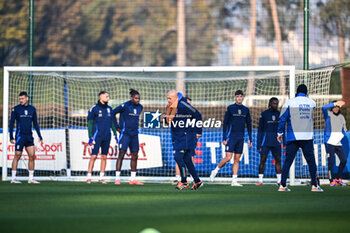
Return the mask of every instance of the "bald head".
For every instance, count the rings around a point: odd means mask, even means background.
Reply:
[[[168,103],[170,105],[174,104],[177,100],[178,96],[178,94],[176,90],[170,90],[167,95]]]
[[[176,90],[170,90],[167,95],[170,96],[177,96],[178,94]]]

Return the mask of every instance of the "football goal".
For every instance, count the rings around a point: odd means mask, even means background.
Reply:
[[[89,108],[97,103],[99,91],[104,90],[110,93],[109,105],[114,108],[130,99],[129,88],[137,89],[141,96],[141,103],[144,108],[139,124],[139,139],[140,145],[137,176],[140,180],[154,182],[170,182],[175,175],[175,163],[172,151],[172,143],[170,130],[162,121],[162,116],[150,122],[150,116],[156,112],[165,114],[167,101],[166,95],[169,90],[176,89],[192,99],[192,105],[201,112],[204,120],[213,119],[222,123],[227,106],[234,103],[234,92],[239,89],[243,90],[245,97],[243,104],[250,108],[253,128],[253,145],[250,149],[246,143],[240,162],[239,181],[245,183],[257,182],[260,155],[256,146],[257,130],[260,113],[268,108],[268,102],[271,97],[277,97],[281,106],[290,98],[295,96],[296,87],[303,82],[308,86],[309,96],[315,100],[318,107],[314,112],[314,146],[319,178],[327,178],[327,161],[323,138],[324,122],[320,108],[329,101],[329,90],[332,68],[308,71],[297,71],[294,66],[212,66],[210,67],[4,67],[3,106],[2,157],[0,164],[2,168],[2,180],[9,180],[11,175],[11,165],[15,150],[14,145],[9,142],[8,129],[12,107],[19,105],[18,94],[22,91],[27,91],[30,103],[36,108],[40,127],[44,142],[39,144],[35,130],[33,134],[36,154],[35,175],[38,180],[85,181],[91,150],[88,144],[87,115]],[[224,155],[224,149],[222,143],[222,125],[209,124],[203,130],[203,134],[198,142],[194,159],[196,168],[201,178],[205,181]],[[300,150],[290,173],[290,184],[300,184],[309,180],[308,168]],[[112,181],[114,177],[119,148],[111,139],[105,176]],[[269,155],[265,168],[265,180],[275,183],[276,177],[273,157]],[[232,175],[232,162],[221,169],[217,176],[216,182],[230,182]],[[27,179],[27,156],[25,151],[19,163],[17,175],[18,179]],[[130,175],[130,156],[128,152],[123,163],[122,180]],[[94,168],[93,178],[97,179],[100,166],[97,159]]]

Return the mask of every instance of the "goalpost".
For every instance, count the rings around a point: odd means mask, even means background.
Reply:
[[[244,104],[250,108],[253,126],[253,148],[248,148],[246,143],[240,163],[239,182],[253,182],[257,180],[260,156],[256,148],[256,135],[260,113],[267,108],[268,100],[275,95],[280,101],[281,107],[288,98],[294,97],[296,86],[304,82],[308,86],[310,95],[320,107],[330,100],[323,97],[329,93],[330,76],[333,68],[309,71],[296,71],[294,66],[212,66],[208,67],[4,67],[3,119],[2,156],[2,180],[9,180],[11,163],[14,153],[14,146],[9,144],[8,127],[11,108],[18,104],[18,92],[27,90],[31,102],[36,108],[44,143],[39,145],[36,140],[36,156],[35,177],[41,179],[84,181],[87,170],[87,165],[91,151],[87,144],[88,139],[86,118],[88,109],[97,102],[97,93],[102,90],[108,91],[111,99],[109,103],[113,108],[129,100],[129,87],[138,90],[141,95],[141,103],[145,108],[140,120],[140,147],[138,165],[138,177],[144,181],[167,182],[175,176],[175,162],[173,158],[170,131],[159,118],[160,122],[148,122],[152,113],[158,112],[165,114],[166,94],[170,89],[176,89],[178,73],[184,74],[183,89],[184,95],[192,98],[192,104],[202,113],[204,121],[210,118],[222,121],[227,106],[234,103],[234,90],[241,89],[245,94]],[[212,126],[204,129],[196,149],[195,164],[201,178],[207,180],[212,169],[214,169],[224,155],[222,148],[222,127],[216,127]],[[317,109],[314,114],[315,126],[315,153],[317,158],[319,178],[326,178],[327,172],[325,153],[323,145],[323,124],[322,113]],[[290,173],[290,184],[297,184],[307,181],[309,178],[307,166],[299,151]],[[106,171],[108,177],[113,180],[118,149],[113,140],[111,141]],[[232,162],[219,171],[217,182],[228,182],[232,175]],[[266,163],[265,174],[268,181],[275,182],[274,162],[270,155]],[[126,156],[123,163],[122,176],[127,177],[130,171],[129,161],[130,157]],[[19,175],[27,176],[25,161],[19,163]],[[100,162],[96,161],[93,175],[98,174]],[[37,141],[37,133],[33,130],[33,136]],[[25,152],[22,158],[27,159]]]

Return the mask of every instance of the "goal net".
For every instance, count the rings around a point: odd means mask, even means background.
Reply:
[[[39,179],[70,180],[85,181],[91,150],[88,145],[87,112],[98,100],[98,93],[102,90],[108,91],[110,95],[109,105],[114,108],[130,99],[129,88],[137,89],[141,96],[141,103],[144,107],[143,113],[140,117],[140,145],[137,174],[140,180],[161,182],[170,181],[175,175],[175,163],[172,152],[171,133],[160,117],[151,122],[152,113],[159,112],[165,115],[167,100],[166,95],[169,90],[176,89],[192,99],[192,105],[201,112],[204,121],[212,119],[203,130],[203,134],[198,142],[194,159],[196,168],[201,178],[205,179],[209,177],[211,170],[215,168],[225,154],[222,143],[222,124],[224,116],[227,106],[234,103],[234,92],[240,88],[245,94],[244,105],[250,108],[253,128],[253,147],[249,148],[246,142],[240,162],[239,177],[240,182],[256,182],[260,157],[256,147],[257,131],[260,113],[265,110],[271,97],[278,97],[281,107],[289,97],[293,97],[298,84],[305,83],[309,90],[309,96],[316,101],[318,108],[314,111],[315,137],[314,144],[319,178],[327,178],[327,162],[323,139],[324,122],[320,107],[330,101],[326,96],[329,92],[329,86],[332,69],[308,71],[296,71],[293,66],[241,66],[236,67],[76,67],[4,67],[4,80],[3,137],[1,137],[3,148],[1,164],[3,171],[3,181],[11,177],[11,165],[14,154],[14,145],[10,144],[7,133],[11,110],[15,105],[19,104],[18,95],[21,91],[28,91],[30,103],[37,108],[38,120],[44,140],[43,144],[38,144],[36,132],[33,131],[36,151],[35,176]],[[299,151],[295,161],[295,167],[291,171],[291,184],[309,180],[308,166]],[[112,180],[115,174],[116,162],[118,155],[118,148],[111,139],[105,175]],[[228,182],[232,176],[232,161],[218,172],[217,181]],[[275,170],[273,157],[269,155],[265,168],[265,177],[275,183]],[[27,178],[27,156],[24,152],[18,168],[17,176]],[[124,159],[121,175],[124,179],[130,175],[130,156],[128,152]],[[95,162],[93,177],[97,179],[100,168],[100,159]]]

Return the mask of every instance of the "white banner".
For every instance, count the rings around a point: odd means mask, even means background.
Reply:
[[[39,143],[37,135],[35,131],[33,131],[34,142],[35,146],[35,170],[53,170],[58,171],[66,168],[66,152],[65,133],[65,129],[51,129],[49,130],[41,129],[41,133],[43,138],[44,143]],[[12,165],[12,161],[14,157],[15,151],[15,145],[8,142],[8,146],[7,151],[8,151],[7,160],[7,166],[9,169]],[[23,169],[27,169],[28,165],[28,156],[26,151],[24,148],[22,156],[18,164],[18,168]],[[0,164],[2,168],[3,162],[3,148],[2,144],[3,136],[4,135],[0,134],[0,153],[1,157]]]
[[[87,129],[70,129],[70,155],[71,163],[70,163],[72,171],[84,171],[88,169],[88,165],[91,155],[91,149],[88,144],[88,133]],[[139,148],[137,168],[139,169],[148,168],[162,167],[163,165],[162,160],[160,138],[159,136],[155,136],[140,134],[139,137]],[[115,142],[114,137],[112,137],[107,157],[106,171],[116,171],[116,163],[118,155],[118,147]],[[122,166],[122,170],[126,170],[130,169],[130,163],[131,157],[129,149],[124,157]],[[100,154],[94,164],[94,171],[100,171]]]

